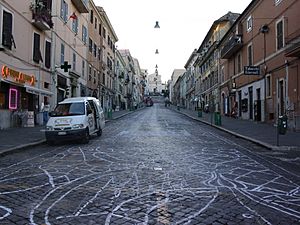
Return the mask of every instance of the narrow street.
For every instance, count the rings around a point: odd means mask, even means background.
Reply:
[[[267,150],[236,138],[170,110],[162,104],[157,103],[150,107],[140,110],[107,124],[101,137],[93,137],[88,144],[65,143],[53,146],[44,145],[0,158],[0,224],[98,224],[102,225],[129,224],[287,224],[300,224],[300,171],[294,168],[289,169],[287,164],[281,165]]]

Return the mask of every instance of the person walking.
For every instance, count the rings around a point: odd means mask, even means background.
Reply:
[[[42,107],[41,107],[43,114],[43,125],[46,125],[47,121],[48,123],[49,117],[50,105],[48,101],[47,102],[47,98],[44,102],[43,104],[42,102]]]

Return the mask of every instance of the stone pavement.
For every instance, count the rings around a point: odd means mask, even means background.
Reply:
[[[37,126],[33,127],[11,128],[8,129],[0,130],[0,156],[6,155],[12,152],[15,152],[22,149],[34,146],[45,143],[45,133],[44,135],[45,126]],[[112,112],[112,118],[110,119],[106,118],[106,122],[109,122],[111,120],[117,119],[130,113],[134,111],[122,110],[118,111]],[[105,116],[107,117],[107,113]]]
[[[215,125],[214,116],[210,113],[202,113],[202,117],[199,117],[197,111],[180,108],[180,111],[174,105],[169,108],[185,115],[209,125],[241,138],[246,139],[250,141],[265,147],[269,149],[280,150],[288,150],[295,149],[300,150],[300,133],[298,132],[289,131],[289,129],[285,135],[277,135],[277,127],[273,125],[260,122],[256,122],[247,120],[243,120],[225,116],[221,116],[221,125]]]

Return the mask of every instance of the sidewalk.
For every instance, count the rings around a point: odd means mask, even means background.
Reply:
[[[225,116],[221,116],[221,126],[217,126],[214,121],[213,114],[207,113],[202,112],[202,117],[198,117],[198,112],[193,110],[189,110],[181,108],[178,110],[175,106],[171,106],[171,109],[180,113],[184,114],[189,117],[202,122],[206,124],[210,125],[216,128],[232,134],[236,136],[250,141],[265,147],[269,149],[280,150],[288,150],[295,149],[300,150],[300,133],[289,131],[284,135],[277,135],[277,127],[265,123],[246,120],[237,119]],[[279,138],[278,141],[279,144],[277,146],[277,137]]]
[[[0,157],[8,154],[12,152],[16,152],[25,148],[32,147],[41,144],[45,143],[45,133],[44,135],[45,126],[36,126],[34,127],[11,128],[8,129],[0,130]],[[120,110],[122,111],[118,111],[112,112],[112,118],[108,119],[106,114],[106,122],[120,118],[128,114],[133,112],[134,111],[124,110]]]

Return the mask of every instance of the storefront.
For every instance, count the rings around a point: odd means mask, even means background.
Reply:
[[[43,91],[35,87],[36,85],[36,76],[27,72],[18,71],[9,66],[2,65],[1,70],[0,93],[0,129],[3,129],[11,127],[19,127],[28,125],[26,120],[29,114],[34,116],[34,124],[38,123],[38,117],[40,104],[39,104],[42,93],[50,98],[52,94],[51,92]]]

